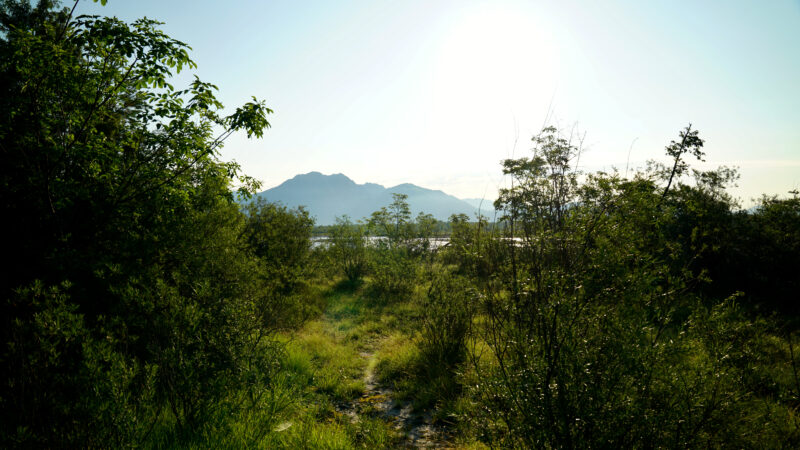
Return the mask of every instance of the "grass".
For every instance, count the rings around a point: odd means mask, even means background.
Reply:
[[[286,367],[301,384],[303,400],[291,420],[299,425],[283,431],[286,436],[281,445],[296,447],[343,448],[360,447],[373,448],[394,447],[400,444],[402,437],[391,424],[380,417],[362,414],[358,423],[352,423],[349,416],[338,411],[337,406],[358,403],[362,412],[369,411],[371,406],[380,399],[361,398],[365,390],[365,374],[373,373],[378,384],[393,388],[391,400],[398,402],[412,402],[415,411],[436,410],[434,417],[441,422],[453,423],[458,416],[468,414],[475,405],[461,398],[452,374],[427,370],[418,345],[422,298],[426,291],[420,284],[409,297],[382,301],[373,297],[368,281],[357,285],[344,282],[329,285],[323,293],[327,306],[324,313],[295,332],[285,335],[287,351]],[[461,439],[459,446],[476,449],[474,441]]]
[[[424,411],[433,424],[445,424],[451,434],[447,445],[459,448],[485,448],[479,441],[492,438],[502,446],[511,431],[496,413],[478,405],[484,399],[486,382],[498,368],[496,357],[477,332],[468,338],[467,361],[448,368],[426,361],[425,336],[421,331],[425,310],[426,283],[418,281],[412,294],[405,298],[381,299],[373,297],[369,279],[360,284],[336,283],[317,280],[310,290],[311,301],[322,312],[298,329],[285,332],[277,337],[284,350],[280,375],[260,408],[232,417],[204,431],[202,435],[185,437],[177,434],[169,411],[164,411],[146,446],[158,448],[315,448],[338,449],[365,448],[395,448],[408,443],[403,431],[396,429],[396,418],[385,415],[387,399],[401,406],[413,405],[414,412]],[[695,338],[686,341],[679,363],[687,367],[681,380],[696,398],[703,398],[706,386],[702,384],[704,371],[740,373],[735,381],[746,385],[748,396],[736,399],[744,413],[732,418],[746,424],[760,422],[762,415],[771,419],[753,438],[775,443],[786,441],[786,436],[796,436],[800,419],[796,408],[787,408],[800,388],[793,365],[800,343],[790,347],[788,338],[742,326],[735,329],[740,344]],[[485,317],[477,314],[471,324],[478,330],[484,325]],[[391,391],[371,389],[366,397],[368,373],[370,385],[375,382]],[[724,350],[732,355],[719,359],[712,352]]]
[[[281,370],[272,392],[263,399],[263,406],[238,417],[230,417],[226,423],[188,439],[155,430],[149,442],[155,448],[187,447],[192,448],[310,448],[337,449],[366,448],[394,448],[403,445],[404,434],[396,429],[394,421],[382,417],[375,405],[388,398],[362,398],[366,390],[365,375],[371,372],[378,384],[394,389],[389,399],[398,402],[412,402],[415,411],[439,408],[435,417],[447,422],[470,405],[457,398],[442,400],[441,380],[428,379],[418,345],[421,309],[419,301],[425,290],[418,286],[409,298],[396,298],[389,302],[373,299],[368,281],[360,284],[321,282],[311,288],[312,303],[321,307],[322,313],[298,329],[284,332],[277,337],[284,350]],[[346,409],[348,405],[358,405],[359,420],[354,422]],[[461,440],[458,447],[477,448],[474,440]],[[169,416],[165,413],[163,430],[175,428],[168,426]]]
[[[385,338],[387,323],[393,322],[390,310],[384,310],[365,297],[363,286],[342,283],[330,286],[323,294],[327,303],[326,311],[318,318],[308,322],[299,330],[285,334],[286,352],[285,368],[299,385],[298,394],[302,399],[286,422],[293,424],[277,434],[282,435],[275,446],[286,448],[384,448],[396,446],[400,437],[390,424],[374,417],[362,416],[357,423],[351,423],[351,417],[338,411],[337,407],[357,402],[365,391],[364,373],[376,363],[373,355]]]

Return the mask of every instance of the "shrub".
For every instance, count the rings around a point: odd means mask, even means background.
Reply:
[[[444,271],[434,274],[423,305],[421,342],[420,346],[425,365],[432,370],[450,372],[458,365],[463,362],[466,352],[466,341],[470,334],[474,312],[473,304],[476,294],[471,288],[468,280]]]
[[[389,301],[407,298],[413,293],[416,279],[416,265],[413,259],[404,248],[390,248],[384,247],[374,249],[372,261],[372,292],[375,297],[385,301]]]
[[[336,219],[336,224],[331,228],[330,235],[331,244],[330,247],[330,252],[335,264],[339,266],[351,284],[357,283],[365,275],[368,265],[366,241],[366,230],[364,225],[352,223],[347,216]]]

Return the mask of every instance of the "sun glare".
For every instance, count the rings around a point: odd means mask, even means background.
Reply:
[[[477,124],[471,130],[481,135],[487,144],[496,143],[497,132],[509,137],[513,132],[515,121],[527,123],[530,115],[545,113],[547,103],[555,91],[559,70],[555,44],[544,26],[531,14],[522,11],[488,7],[471,11],[456,22],[442,44],[435,73],[434,116],[438,128],[451,136],[453,130],[463,130],[465,122]]]

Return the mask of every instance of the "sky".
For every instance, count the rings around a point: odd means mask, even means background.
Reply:
[[[694,167],[707,170],[723,165],[739,167],[741,178],[731,192],[747,208],[762,194],[785,196],[800,185],[800,0],[651,1],[593,0],[313,1],[108,0],[106,7],[86,0],[79,4],[78,13],[116,16],[128,22],[144,16],[162,21],[165,33],[190,45],[197,69],[177,75],[176,88],[194,75],[219,87],[218,98],[231,110],[255,96],[276,112],[268,118],[273,127],[260,139],[248,140],[244,134],[230,137],[221,153],[222,160],[236,160],[246,173],[262,181],[265,190],[303,172],[343,173],[358,183],[372,182],[390,186],[407,182],[466,198],[494,199],[504,183],[500,163],[503,159],[530,155],[531,139],[544,125],[553,125],[583,144],[579,170],[634,171],[650,159],[665,160],[664,149],[690,122],[705,142],[706,161]]]

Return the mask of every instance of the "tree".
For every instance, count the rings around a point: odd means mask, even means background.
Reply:
[[[442,259],[445,263],[456,265],[458,273],[466,276],[479,284],[487,283],[494,275],[494,263],[500,258],[499,254],[508,249],[501,241],[497,240],[494,231],[490,229],[485,217],[480,215],[475,223],[470,223],[468,217],[464,214],[455,214],[450,216],[449,225],[451,232],[449,242],[442,250]]]
[[[407,201],[408,196],[406,194],[392,193],[393,201],[388,207],[383,207],[379,210],[372,213],[369,224],[380,233],[387,237],[388,241],[391,246],[396,246],[404,243],[409,239],[411,230],[411,215],[410,208]]]
[[[663,191],[662,198],[667,196],[674,179],[681,176],[687,172],[689,166],[682,158],[687,153],[695,156],[698,160],[702,160],[704,153],[701,149],[703,146],[703,140],[698,137],[698,131],[691,129],[691,124],[689,124],[684,131],[679,132],[680,142],[672,141],[666,148],[667,155],[673,158],[673,163],[672,168],[668,171],[661,169],[666,174],[667,184]]]
[[[244,222],[232,193],[234,181],[244,184],[243,194],[254,181],[239,175],[239,166],[218,160],[218,152],[228,135],[239,130],[258,138],[269,125],[265,103],[255,100],[224,117],[213,85],[196,79],[185,89],[177,90],[168,82],[173,73],[193,66],[187,45],[163,34],[154,20],[142,19],[129,25],[114,18],[72,16],[70,9],[57,10],[57,2],[44,0],[33,6],[20,0],[0,3],[0,200],[5,218],[0,236],[6,268],[0,279],[2,330],[0,401],[2,416],[1,443],[16,446],[121,446],[139,443],[167,412],[183,430],[198,430],[214,415],[237,409],[243,403],[230,401],[232,392],[253,387],[254,378],[265,382],[270,362],[251,352],[263,343],[264,327],[252,319],[264,294],[255,262],[240,241]]]

